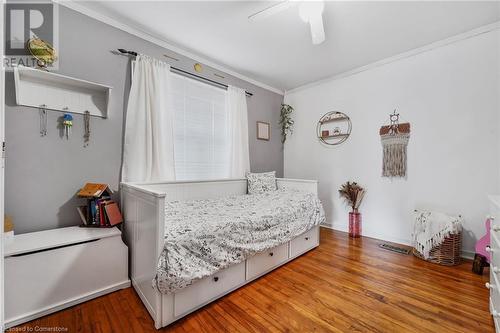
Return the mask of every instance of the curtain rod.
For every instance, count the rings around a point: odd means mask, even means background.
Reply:
[[[188,77],[190,77],[196,80],[208,83],[214,86],[220,87],[221,88],[228,89],[228,85],[223,83],[218,82],[214,80],[206,78],[178,68],[171,66],[171,71],[178,74]],[[138,52],[126,50],[121,48],[117,50],[121,53],[133,56],[138,56]],[[249,97],[253,96],[253,93],[246,91],[245,90],[245,94]]]

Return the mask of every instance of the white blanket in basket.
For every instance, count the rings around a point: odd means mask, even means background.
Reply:
[[[430,251],[436,246],[440,245],[444,240],[444,239],[452,234],[456,234],[462,230],[462,225],[463,219],[459,216],[451,216],[443,213],[424,211],[415,211],[414,230],[412,236],[413,245],[417,251],[423,255],[425,259],[429,258]]]

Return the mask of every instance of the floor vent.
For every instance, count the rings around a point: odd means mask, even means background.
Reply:
[[[398,253],[402,254],[406,254],[406,255],[410,253],[410,249],[399,247],[388,244],[382,243],[384,244],[379,244],[379,247],[383,249]]]

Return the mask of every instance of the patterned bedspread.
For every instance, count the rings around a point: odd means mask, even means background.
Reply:
[[[154,283],[161,293],[172,293],[189,285],[197,280],[213,274],[231,265],[236,264],[257,253],[285,243],[324,221],[325,217],[321,203],[315,194],[291,190],[279,190],[258,194],[233,196],[217,199],[167,202],[166,206],[165,237],[165,245],[158,261],[157,274]]]

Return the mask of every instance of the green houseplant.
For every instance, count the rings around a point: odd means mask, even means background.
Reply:
[[[281,135],[282,139],[281,141],[283,144],[286,140],[287,136],[288,135],[293,133],[293,128],[294,120],[290,117],[294,110],[293,107],[287,104],[281,104],[280,120],[279,123],[281,127]]]

